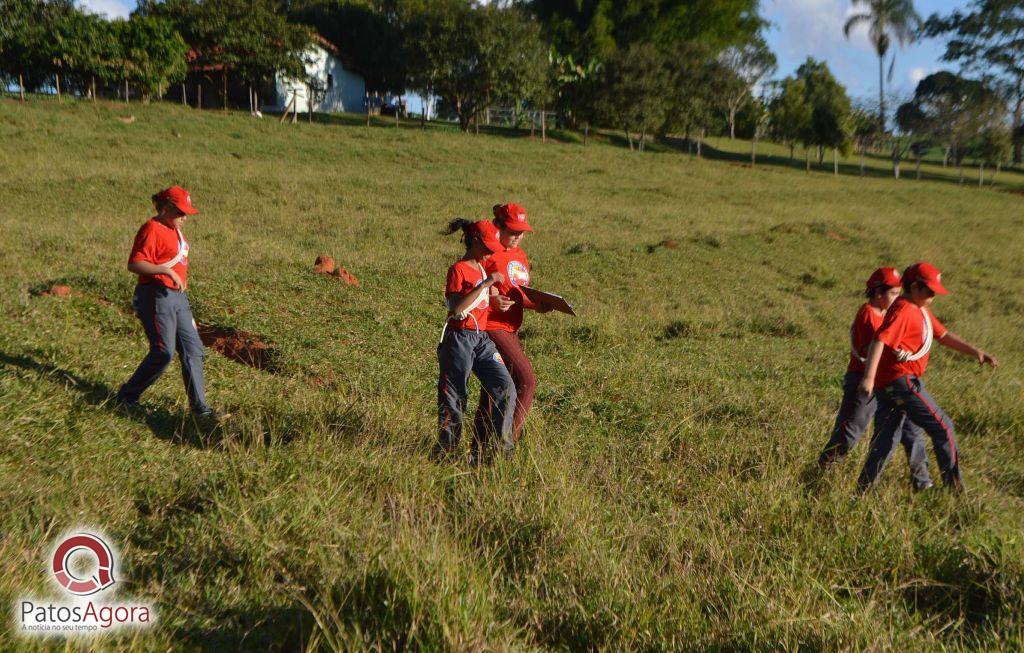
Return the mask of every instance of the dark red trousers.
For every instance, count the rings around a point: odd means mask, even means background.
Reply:
[[[536,386],[536,378],[532,365],[523,350],[518,334],[502,330],[488,330],[487,333],[493,342],[512,378],[516,389],[517,395],[513,424],[513,438],[518,441],[524,423],[532,404]],[[485,426],[489,409],[489,397],[482,391],[474,420],[474,429],[479,433]]]

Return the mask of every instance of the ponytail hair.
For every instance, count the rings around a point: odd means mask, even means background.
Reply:
[[[462,240],[464,244],[469,245],[471,241],[470,229],[474,223],[468,219],[462,218],[456,218],[449,222],[445,229],[442,231],[443,235],[450,235],[460,231],[462,232]]]

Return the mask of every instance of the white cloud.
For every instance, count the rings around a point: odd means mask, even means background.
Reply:
[[[908,74],[908,78],[911,84],[915,87],[928,73],[924,67],[915,67],[910,70]]]
[[[873,52],[865,27],[856,28],[847,40],[843,32],[846,19],[856,11],[848,0],[772,0],[770,13],[785,36],[782,47],[791,58],[810,56],[818,58],[828,58],[852,46],[867,52]]]
[[[133,0],[83,0],[81,4],[87,10],[92,13],[101,14],[111,18],[127,18],[130,13],[135,7]]]

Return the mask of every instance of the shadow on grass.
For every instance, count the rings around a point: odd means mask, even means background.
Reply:
[[[176,632],[176,639],[190,643],[194,650],[213,653],[227,651],[261,651],[269,653],[285,653],[307,650],[315,621],[301,606],[291,607],[252,607],[254,608],[215,612],[216,624],[209,628],[185,628]]]
[[[868,163],[861,174],[859,161],[839,162],[839,176],[860,176],[877,179],[892,179],[891,158],[885,155],[867,154],[864,159]],[[954,167],[949,169],[950,175],[941,174],[925,169],[921,170],[919,181],[931,181],[977,188],[977,168],[965,167],[965,176],[962,185]],[[745,168],[751,168],[751,157],[749,152],[729,152],[704,142],[702,146],[702,157],[711,160],[729,162]],[[777,167],[807,172],[807,160],[798,156],[793,158],[759,153],[756,158],[757,167]],[[658,139],[658,143],[671,150],[686,154],[696,154],[696,143],[681,137],[664,136]],[[834,164],[827,154],[821,164],[812,157],[809,173],[834,174]],[[918,181],[914,160],[905,158],[901,167],[901,180]],[[1015,184],[1007,184],[997,177],[995,188],[1010,191],[1021,188]],[[985,188],[993,188],[990,182],[992,171],[986,171]],[[625,138],[610,139],[611,143],[626,146]],[[1005,174],[1011,170],[1005,170],[1000,174]]]
[[[116,390],[103,383],[87,379],[69,370],[27,356],[0,351],[0,367],[19,368],[26,371],[37,373],[53,383],[76,392],[80,400],[89,405],[110,410],[147,426],[156,437],[176,444],[202,448],[207,448],[217,443],[217,433],[204,429],[190,416],[184,416],[161,407],[148,407],[131,411],[117,409]]]
[[[394,116],[371,116],[368,123],[365,114],[343,113],[314,113],[313,124],[386,129],[417,130],[434,133],[444,133],[457,134],[461,133],[458,123],[438,120],[429,120],[424,123],[419,118],[409,117],[402,118],[396,123]],[[471,135],[484,135],[512,139],[525,139],[542,140],[541,131],[538,127],[532,133],[528,128],[505,125],[494,124],[472,127],[464,133]],[[571,130],[549,127],[546,132],[546,138],[559,143],[582,144],[583,139],[582,134]],[[308,114],[301,114],[298,122],[309,123]],[[280,114],[264,113],[267,117],[279,120]]]

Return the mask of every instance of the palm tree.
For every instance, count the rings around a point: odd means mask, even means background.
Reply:
[[[922,21],[915,9],[912,0],[851,0],[855,9],[863,6],[863,10],[850,16],[844,26],[844,34],[848,39],[852,30],[861,25],[866,24],[869,30],[869,38],[879,58],[879,125],[881,134],[885,134],[884,61],[894,38],[902,47],[914,40],[918,28]],[[895,61],[894,52],[888,76],[891,82]]]

